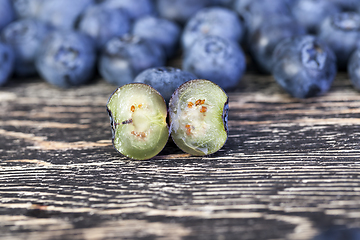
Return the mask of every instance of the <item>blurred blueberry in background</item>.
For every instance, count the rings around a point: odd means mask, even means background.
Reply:
[[[183,70],[171,67],[159,67],[157,68],[150,68],[145,70],[138,75],[137,76],[134,81],[135,82],[147,84],[151,86],[157,90],[162,95],[167,103],[170,99],[172,94],[179,86],[187,81],[192,80],[198,78],[193,74]]]
[[[148,68],[164,66],[166,58],[163,48],[159,45],[149,40],[131,34],[120,37],[115,37],[108,41],[101,53],[98,66],[101,76],[108,82],[115,85],[120,86],[133,82],[134,78],[142,71]]]
[[[4,85],[9,79],[12,75],[15,61],[15,57],[12,48],[8,45],[1,42],[0,43],[0,86]]]
[[[51,28],[45,23],[41,21],[31,18],[24,18],[13,22],[6,26],[2,33],[1,37],[4,42],[10,45],[13,49],[15,53],[15,75],[25,77],[35,75],[36,71],[34,63],[36,55],[38,50],[42,45],[42,41],[51,30]]]
[[[360,48],[357,49],[357,50],[353,52],[349,60],[347,71],[348,69],[348,74],[353,85],[357,90],[360,90]]]
[[[7,25],[15,19],[15,14],[11,0],[1,0],[0,3],[0,31]]]
[[[99,49],[105,45],[107,41],[116,36],[122,36],[129,32],[131,23],[129,18],[125,10],[121,9],[113,8],[109,8],[103,5],[94,5],[87,8],[80,18],[78,26],[79,31],[85,33],[93,38],[96,44]]]
[[[133,25],[132,34],[136,35],[155,42],[163,47],[168,58],[173,57],[178,49],[178,44],[181,32],[181,28],[176,23],[166,19],[160,18],[153,16],[147,16],[138,19]]]
[[[296,98],[306,98],[321,95],[329,90],[337,72],[336,63],[336,58],[332,50],[322,43],[315,37],[311,35],[307,35],[303,36],[286,38],[277,45],[273,55],[273,75],[275,79],[283,89],[284,89],[291,95]]]
[[[105,0],[101,3],[107,7],[112,8],[121,8],[125,10],[131,19],[135,20],[136,19],[147,15],[151,15],[155,14],[155,8],[152,0]]]
[[[20,18],[33,17],[37,17],[38,15],[43,2],[47,1],[49,0],[12,0],[15,12],[17,17]]]
[[[198,78],[210,80],[226,90],[236,86],[240,81],[245,71],[246,65],[244,53],[238,44],[227,39],[216,36],[208,35],[195,41],[194,43],[185,54],[183,61],[183,69],[196,75]]]
[[[56,31],[47,36],[43,43],[36,60],[36,67],[42,77],[51,84],[59,87],[66,88],[83,84],[90,80],[93,75],[95,67],[96,59],[95,47],[91,38],[79,32],[69,30],[65,31]]]
[[[334,226],[325,231],[324,231],[313,238],[313,240],[360,240],[360,229],[356,228],[349,228],[343,227],[343,228],[335,226]]]
[[[241,22],[236,13],[228,9],[221,7],[208,7],[210,8],[205,8],[197,12],[193,17],[189,19],[184,29],[181,40],[183,49],[186,51],[193,43],[197,39],[206,35],[214,35],[229,39],[236,42],[240,42],[244,34],[244,30]]]

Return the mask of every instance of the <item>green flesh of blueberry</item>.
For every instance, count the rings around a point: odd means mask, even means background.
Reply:
[[[211,154],[219,150],[225,143],[228,137],[227,128],[228,100],[227,94],[217,85],[210,81],[199,79],[189,81],[180,86],[173,95],[169,103],[169,108],[171,136],[173,140],[180,149],[190,154],[199,156]]]
[[[142,160],[149,159],[157,155],[163,149],[167,142],[169,134],[168,127],[166,121],[167,111],[167,107],[165,102],[161,95],[154,89],[148,85],[139,83],[131,83],[123,86],[117,89],[111,96],[107,104],[107,109],[109,114],[113,137],[113,144],[116,150],[127,157],[138,160]]]

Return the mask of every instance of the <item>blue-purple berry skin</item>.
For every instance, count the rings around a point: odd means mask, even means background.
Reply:
[[[149,40],[133,35],[128,34],[122,37],[115,37],[108,41],[100,55],[98,68],[101,75],[106,81],[114,85],[121,86],[133,82],[134,78],[142,71],[148,68],[164,66],[165,65],[166,57],[163,48],[157,44]]]
[[[347,68],[349,77],[350,77],[351,82],[355,89],[360,90],[360,48],[359,48],[355,51],[354,51],[349,60]]]
[[[235,87],[240,81],[246,69],[246,63],[244,53],[240,46],[236,43],[227,39],[216,36],[209,35],[195,41],[194,43],[185,54],[183,61],[183,69],[194,74],[199,78],[210,80],[224,89],[229,89]]]
[[[39,49],[42,45],[42,40],[46,37],[48,33],[52,31],[51,27],[45,23],[39,20],[31,18],[24,18],[13,22],[7,26],[2,32],[1,38],[4,42],[8,44],[13,48],[15,55],[15,75],[23,77],[31,76],[36,74],[35,64],[34,64],[37,53]]]
[[[160,17],[168,19],[177,22],[181,24],[185,24],[195,13],[204,8],[211,6],[213,0],[195,0],[197,1],[191,0],[157,0],[156,5],[157,11]]]
[[[305,35],[306,31],[305,28],[300,25],[292,18],[285,16],[273,16],[254,31],[249,34],[248,44],[250,53],[257,66],[259,71],[266,74],[271,73],[272,65],[272,55],[275,48],[278,43],[283,39],[288,37]]]
[[[43,21],[59,29],[70,30],[75,28],[76,22],[84,10],[95,2],[93,0],[45,0],[42,4],[39,10],[38,18]]]
[[[159,67],[157,68],[153,68],[147,69],[142,72],[135,78],[134,82],[140,83],[144,83],[149,85],[156,89],[163,97],[167,103],[169,101],[171,96],[176,89],[182,84],[189,80],[198,79],[195,75],[191,73],[177,68],[171,67]]]
[[[222,7],[208,7],[210,8],[205,8],[197,12],[187,23],[183,32],[181,40],[183,49],[188,49],[193,43],[197,39],[202,37],[206,35],[213,35],[222,37],[236,42],[240,42],[243,36],[244,32],[244,28],[241,21],[235,12],[229,9]]]
[[[306,28],[308,33],[315,34],[318,32],[321,22],[327,17],[335,14],[340,12],[342,10],[336,4],[327,0],[295,0],[292,6],[291,10],[294,17],[298,22]]]
[[[274,64],[273,69],[273,75],[278,84],[292,96],[296,98],[307,98],[322,95],[329,90],[335,77],[337,72],[336,63],[336,58],[333,51],[315,37],[311,35],[304,35],[285,39],[278,44],[274,52],[273,59]]]
[[[125,10],[121,9],[113,8],[109,8],[101,4],[97,5],[93,5],[87,8],[80,18],[78,26],[78,30],[88,35],[93,38],[95,42],[98,49],[102,48],[111,38],[118,36],[122,36],[129,32],[131,24],[130,20]]]
[[[321,25],[318,36],[321,40],[327,44],[331,48],[332,48],[337,58],[338,67],[341,69],[346,69],[347,64],[351,54],[355,51],[356,48],[360,46],[360,14],[353,12],[342,12],[331,16],[325,19]]]
[[[132,31],[132,35],[136,35],[155,42],[163,47],[165,51],[167,57],[170,58],[175,55],[178,45],[180,38],[181,30],[180,26],[176,23],[167,19],[157,17],[153,16],[147,16],[138,19],[134,23]]]
[[[11,47],[8,45],[1,42],[0,43],[0,86],[4,85],[9,79],[12,75],[14,67],[15,61],[15,56],[13,51]]]
[[[84,84],[92,78],[96,62],[96,52],[93,40],[85,34],[71,30],[64,30],[60,31],[56,31],[47,36],[43,42],[43,45],[38,54],[36,61],[36,66],[39,73],[47,82],[55,86],[63,88],[67,88]]]
[[[125,10],[130,18],[130,19],[135,20],[142,17],[149,15],[154,15],[155,13],[155,8],[154,4],[152,0],[104,0],[101,4],[105,5],[106,7],[113,8],[121,9]]]
[[[49,0],[12,0],[16,17],[19,18],[36,18],[39,14],[39,12],[43,3],[44,2]]]
[[[6,26],[13,21],[14,21],[15,17],[15,14],[11,0],[3,0],[1,1],[0,2],[0,31]]]

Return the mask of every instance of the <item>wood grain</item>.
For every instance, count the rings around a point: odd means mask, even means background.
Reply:
[[[277,86],[271,77],[255,75],[248,73],[237,88],[230,92],[229,138],[225,146],[217,153],[204,157],[194,157],[184,153],[170,142],[159,156],[147,161],[132,161],[118,154],[111,145],[111,132],[105,107],[108,97],[116,88],[100,80],[79,88],[64,90],[55,88],[37,79],[24,82],[17,80],[0,90],[0,239],[152,239],[310,239],[324,230],[337,226],[360,228],[360,153],[359,144],[360,122],[360,93],[351,87],[348,77],[343,72],[338,75],[330,92],[324,96],[302,100],[293,99]]]

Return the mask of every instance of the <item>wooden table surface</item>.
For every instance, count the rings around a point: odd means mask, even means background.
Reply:
[[[134,161],[121,156],[112,148],[110,126],[105,106],[109,95],[117,88],[99,79],[86,86],[65,90],[55,88],[40,80],[16,81],[0,89],[0,239],[34,239],[39,240],[72,239],[249,239],[310,239],[325,230],[336,226],[354,228],[360,227],[360,93],[353,89],[346,74],[339,73],[329,93],[321,97],[299,100],[291,98],[275,84],[271,76],[256,75],[248,73],[237,88],[230,92],[229,131],[228,141],[220,151],[210,156],[194,157],[185,154],[170,142],[156,158],[145,161]]]

